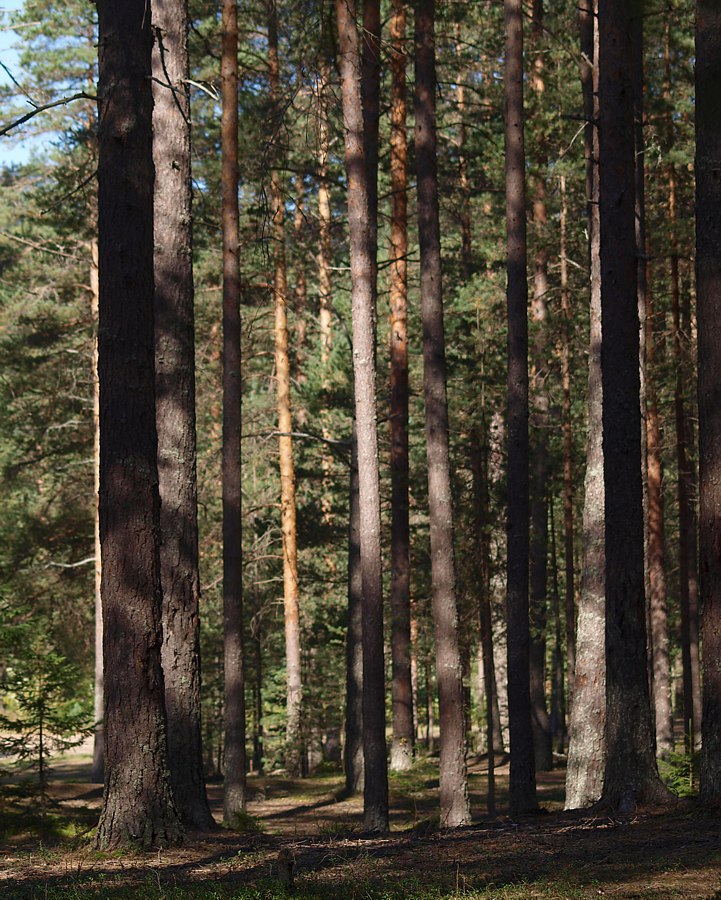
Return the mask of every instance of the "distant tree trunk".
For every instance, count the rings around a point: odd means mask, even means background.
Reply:
[[[721,8],[712,0],[696,0],[696,273],[698,314],[699,415],[700,581],[703,610],[702,630],[703,650],[703,733],[701,767],[701,797],[706,803],[721,804],[721,550],[721,408],[718,399],[721,388],[721,347],[718,325],[721,315],[721,188],[718,169],[721,156],[721,120],[718,114],[718,99],[721,88]]]
[[[225,690],[224,803],[224,821],[232,826],[235,817],[245,808],[246,798],[245,701],[244,690],[242,561],[241,476],[240,436],[241,432],[241,347],[238,189],[239,176],[238,157],[238,39],[237,0],[222,0],[222,117],[221,124],[222,160],[223,302],[223,430],[222,453],[224,671]]]
[[[588,425],[583,523],[583,557],[577,629],[573,692],[569,721],[569,747],[567,767],[565,808],[572,809],[586,807],[598,800],[602,794],[605,762],[605,593],[604,484],[603,480],[601,346],[602,339],[601,308],[600,233],[598,194],[598,131],[596,126],[598,113],[598,56],[597,1],[586,0],[579,13],[582,58],[581,75],[586,125],[585,141],[588,200],[588,226],[590,242],[590,331],[588,373]]]
[[[418,220],[421,269],[421,304],[422,308],[425,416],[425,435],[427,452],[431,555],[432,602],[436,647],[436,670],[438,685],[440,732],[440,798],[442,827],[456,827],[470,823],[470,810],[467,790],[462,676],[460,659],[453,545],[453,517],[450,472],[445,350],[441,272],[440,234],[436,146],[435,96],[436,85],[434,19],[434,0],[419,0],[416,6],[415,61],[416,86],[415,95]]]
[[[663,480],[661,453],[661,436],[654,381],[655,339],[654,298],[649,285],[646,294],[647,339],[646,344],[647,376],[647,458],[649,507],[648,512],[648,537],[651,638],[652,651],[656,753],[661,756],[667,756],[673,749],[673,729],[672,722],[668,623],[666,603],[665,554],[665,534],[662,486]]]
[[[571,415],[571,313],[568,283],[567,230],[567,205],[566,180],[563,174],[560,178],[561,199],[560,220],[560,271],[561,305],[563,321],[561,331],[562,422],[563,436],[563,493],[565,596],[566,673],[568,689],[566,700],[566,711],[570,713],[575,667],[575,618],[574,520],[573,445],[573,429]]]
[[[653,729],[650,714],[646,644],[646,612],[644,586],[644,546],[641,465],[638,349],[639,341],[635,231],[634,101],[632,83],[631,11],[623,0],[607,0],[599,5],[599,182],[601,257],[603,440],[605,498],[606,664],[606,765],[603,794],[605,804],[629,812],[636,801],[658,801],[666,794],[656,770]]]
[[[488,460],[484,440],[480,434],[475,434],[473,443],[471,463],[473,483],[474,516],[477,539],[476,549],[478,570],[480,575],[479,604],[479,617],[482,669],[486,708],[486,740],[488,764],[488,782],[487,805],[489,816],[495,816],[495,769],[496,733],[500,734],[497,706],[494,669],[490,595],[491,584],[490,571],[490,541],[488,475]]]
[[[362,573],[360,564],[361,550],[357,435],[354,423],[352,438],[349,503],[348,588],[348,616],[346,638],[346,695],[344,760],[346,792],[352,795],[363,790],[364,771],[363,758],[363,717],[362,702],[363,680],[362,610],[363,594]]]
[[[698,642],[698,592],[696,526],[692,499],[694,491],[692,454],[687,446],[688,420],[686,409],[686,393],[690,374],[685,350],[681,316],[676,181],[675,167],[672,162],[667,166],[669,235],[670,246],[672,326],[675,369],[674,400],[677,474],[679,587],[683,696],[683,719],[684,741],[687,752],[691,752],[692,743],[700,747],[701,723]],[[671,22],[669,13],[666,23],[664,51],[665,74],[664,79],[664,97],[669,109],[666,125],[668,152],[674,146],[674,129],[670,100],[671,63],[669,46]]]
[[[253,759],[253,767],[256,773],[262,774],[264,770],[264,735],[262,681],[263,669],[262,660],[261,617],[258,612],[251,621],[251,634],[253,642],[255,659],[254,712]]]
[[[547,342],[548,314],[547,310],[548,278],[548,251],[545,245],[547,222],[545,168],[547,164],[547,149],[545,140],[541,138],[537,172],[534,179],[533,220],[536,242],[534,257],[533,299],[531,307],[536,333],[532,354],[532,387],[531,447],[532,471],[530,491],[530,599],[530,689],[535,765],[536,771],[549,771],[552,767],[552,735],[546,700],[546,645],[548,561],[548,517],[547,500],[549,411]],[[532,0],[532,35],[535,54],[530,74],[530,85],[539,106],[545,93],[543,50],[543,0]]]
[[[392,697],[393,701],[393,738],[389,765],[393,771],[402,771],[411,767],[413,756],[413,711],[410,660],[410,546],[409,521],[408,392],[407,298],[407,176],[406,99],[406,55],[405,46],[406,14],[403,0],[393,0],[393,13],[390,26],[392,91],[391,102],[391,249],[390,294],[391,319],[390,336],[390,389],[391,491],[391,604],[392,626],[391,643],[393,663]]]
[[[329,144],[328,113],[330,72],[327,61],[322,58],[320,66],[319,95],[318,168],[318,211],[319,227],[318,264],[320,349],[323,372],[327,365],[332,343],[332,290],[331,273],[332,259],[331,228],[332,220],[328,166]]]
[[[94,327],[93,344],[93,423],[94,445],[94,543],[95,549],[94,570],[95,602],[94,606],[95,642],[94,673],[94,742],[93,746],[92,781],[96,783],[104,783],[104,707],[103,702],[104,682],[103,659],[103,633],[101,587],[102,572],[99,509],[98,505],[100,486],[100,402],[98,370],[98,317],[99,295],[98,266],[98,246],[96,240],[92,240],[90,245],[91,255],[90,277],[91,295],[91,313]]]
[[[168,725],[168,754],[175,801],[181,820],[190,828],[204,831],[215,826],[208,804],[203,773],[200,692],[200,635],[199,612],[200,588],[197,509],[194,329],[194,302],[191,219],[190,110],[188,90],[187,3],[167,0],[152,5],[155,40],[153,55],[153,150],[155,170],[154,233],[156,407],[161,535],[160,561],[163,592],[163,634],[162,657]]]
[[[273,149],[274,164],[271,173],[272,232],[274,247],[274,277],[273,284],[275,319],[274,330],[279,442],[279,459],[281,490],[281,529],[282,533],[286,674],[286,720],[285,765],[289,773],[298,776],[301,772],[301,717],[302,697],[296,514],[295,487],[295,470],[293,452],[287,313],[288,294],[285,247],[284,202],[278,151]],[[274,135],[274,141],[281,126],[282,112],[276,0],[268,0],[268,59]]]
[[[530,698],[529,671],[530,646],[528,589],[529,529],[528,351],[525,180],[525,159],[523,125],[523,40],[521,0],[504,0],[506,51],[504,83],[507,256],[508,354],[508,465],[507,488],[508,501],[507,548],[508,691],[511,760],[510,765],[509,800],[512,815],[537,809]]]
[[[356,15],[355,0],[336,0],[345,141],[352,303],[354,383],[358,447],[361,559],[363,594],[363,718],[364,776],[364,829],[373,832],[388,831],[388,789],[385,732],[382,575],[379,474],[376,411],[375,339],[372,278],[371,239],[368,198],[368,172],[365,160],[361,95],[361,58]]]
[[[144,849],[180,843],[182,828],[173,799],[168,769],[163,675],[161,666],[162,600],[159,560],[160,532],[153,343],[153,190],[151,65],[152,31],[144,0],[133,0],[120,4],[102,1],[99,6],[99,281],[100,479],[100,520],[104,638],[105,777],[103,805],[95,843],[101,851],[139,843]]]

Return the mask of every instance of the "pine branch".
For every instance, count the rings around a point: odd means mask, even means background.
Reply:
[[[4,127],[0,128],[0,136],[4,135],[28,121],[40,113],[56,107],[65,105],[76,100],[85,99],[96,101],[97,97],[84,91],[49,103],[36,106],[29,112]]]

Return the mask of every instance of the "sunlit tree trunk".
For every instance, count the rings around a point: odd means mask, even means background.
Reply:
[[[295,484],[295,470],[293,452],[287,313],[288,290],[286,265],[284,200],[278,149],[273,148],[274,163],[271,173],[271,203],[274,271],[273,284],[275,319],[274,325],[276,382],[279,438],[279,459],[281,490],[281,515],[286,665],[286,719],[285,764],[290,774],[299,775],[301,771],[301,714],[302,698],[296,515]],[[275,0],[269,0],[267,8],[268,20],[268,58],[274,137],[277,142],[282,116],[277,13]]]
[[[394,0],[390,29],[392,86],[391,107],[391,175],[390,372],[391,401],[390,407],[391,471],[392,498],[391,505],[391,604],[392,624],[391,643],[393,663],[392,695],[393,699],[393,740],[391,748],[390,765],[393,771],[407,770],[412,765],[414,732],[410,660],[410,544],[409,521],[408,396],[407,296],[407,178],[405,8],[403,0]]]
[[[353,425],[349,491],[348,610],[346,637],[346,693],[344,761],[346,792],[352,795],[363,790],[364,767],[363,752],[363,716],[362,703],[363,681],[362,609],[363,595],[362,574],[360,565],[361,555],[358,462],[357,455],[357,433]]]
[[[97,333],[99,296],[98,267],[98,246],[96,240],[92,240],[90,246],[91,255],[90,276],[91,298],[91,312],[94,326],[93,345],[93,399],[94,469],[94,540],[95,552],[94,556],[95,616],[94,699],[94,740],[93,747],[92,780],[96,783],[102,783],[104,779],[104,711],[103,701],[104,683],[103,660],[103,638],[101,584],[102,572],[99,510],[98,503],[100,487],[100,402],[98,370],[98,337]]]

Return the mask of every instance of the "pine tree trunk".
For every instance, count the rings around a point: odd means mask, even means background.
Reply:
[[[194,331],[194,302],[191,217],[190,110],[188,90],[187,3],[162,0],[153,5],[154,48],[153,53],[153,151],[155,170],[154,192],[156,416],[161,507],[160,520],[162,538],[160,554],[163,595],[163,634],[162,657],[168,725],[168,751],[171,777],[177,809],[186,827],[203,831],[215,827],[206,796],[202,756],[200,690],[199,562],[197,508]]]
[[[98,349],[100,390],[100,519],[102,578],[105,734],[105,788],[96,844],[102,851],[139,843],[145,849],[179,843],[183,829],[175,808],[168,769],[163,675],[161,666],[162,600],[159,560],[159,499],[156,457],[155,396],[153,344],[153,190],[151,69],[152,31],[144,1],[130,0],[124,4],[99,2],[99,184],[98,217],[100,279]]]
[[[605,763],[605,586],[604,485],[603,480],[601,346],[602,341],[601,308],[600,233],[598,196],[598,131],[594,124],[597,120],[598,34],[596,24],[597,2],[587,0],[579,14],[582,60],[581,75],[586,122],[585,140],[588,201],[588,226],[590,241],[590,329],[588,383],[588,425],[583,523],[583,554],[572,701],[569,719],[569,747],[567,767],[565,809],[583,808],[597,801],[602,794]]]
[[[605,500],[606,682],[606,766],[602,800],[620,811],[632,811],[635,802],[660,800],[665,792],[657,773],[649,702],[644,581],[644,543],[639,391],[639,337],[635,227],[634,102],[632,79],[631,13],[623,0],[607,0],[599,5],[599,182],[602,328],[603,440]]]
[[[390,334],[390,367],[391,515],[391,604],[392,626],[391,641],[393,665],[392,695],[393,701],[393,738],[390,757],[391,771],[403,771],[411,767],[413,756],[413,715],[410,661],[410,545],[409,522],[408,393],[407,300],[407,182],[405,10],[403,0],[394,0],[390,29],[392,89],[391,106],[391,241],[390,296],[391,321]]]
[[[385,832],[388,828],[388,789],[385,732],[382,575],[379,472],[376,409],[375,338],[372,275],[374,271],[368,197],[368,171],[365,158],[361,93],[361,58],[354,0],[336,0],[345,143],[352,298],[352,314],[355,411],[358,439],[361,564],[363,593],[363,715],[364,781],[364,829],[371,832]]]
[[[318,159],[318,205],[319,237],[318,254],[319,316],[320,346],[321,361],[324,372],[327,365],[332,344],[332,292],[331,271],[332,261],[331,228],[332,220],[328,166],[329,144],[328,113],[330,72],[327,61],[323,58],[320,65],[319,94]]]
[[[94,601],[95,650],[94,663],[94,732],[93,755],[91,778],[94,783],[104,783],[104,708],[103,704],[104,682],[103,659],[103,632],[101,586],[102,573],[99,511],[98,505],[100,486],[100,400],[98,370],[98,322],[99,292],[98,269],[98,246],[96,240],[92,240],[90,245],[91,257],[90,276],[91,298],[91,313],[94,327],[93,346],[93,393],[94,477],[94,544],[95,548],[94,571],[94,584],[95,588]]]
[[[571,319],[570,296],[568,286],[567,225],[568,212],[565,175],[560,177],[561,202],[560,217],[560,271],[561,305],[563,321],[561,332],[562,419],[563,441],[563,508],[564,530],[564,559],[565,581],[564,590],[567,694],[566,699],[566,711],[570,713],[575,667],[576,616],[575,599],[574,531],[573,437],[573,429],[571,415]]]
[[[436,647],[436,667],[439,701],[440,739],[440,789],[441,823],[442,827],[456,827],[470,823],[470,811],[467,791],[462,677],[459,644],[453,540],[453,515],[450,473],[444,325],[443,320],[436,141],[435,100],[436,80],[435,65],[434,0],[420,0],[416,7],[415,56],[416,91],[415,96],[416,135],[415,140],[418,188],[418,221],[421,269],[421,304],[422,308],[425,416],[425,434],[427,453],[431,556],[432,602]]]
[[[706,803],[721,804],[721,552],[721,485],[719,451],[721,439],[721,407],[718,402],[721,385],[721,347],[718,325],[721,314],[721,194],[718,169],[721,156],[721,121],[718,114],[718,99],[721,88],[721,8],[712,0],[696,0],[696,270],[698,323],[699,481],[700,586],[703,609],[702,631],[703,649],[703,696],[701,776],[701,797]]]
[[[363,680],[362,608],[363,596],[362,574],[360,565],[361,553],[359,487],[356,428],[353,424],[349,493],[348,596],[348,615],[346,639],[346,694],[344,762],[346,793],[355,794],[363,791],[364,771],[363,746],[363,715],[362,702]]]
[[[246,804],[245,687],[243,647],[243,612],[240,437],[241,431],[241,348],[238,185],[238,39],[237,0],[222,0],[222,116],[221,125],[222,161],[223,300],[223,436],[222,459],[224,671],[224,710],[225,726],[224,759],[224,821],[230,826]]]
[[[537,806],[535,784],[534,748],[532,734],[529,674],[530,639],[529,630],[529,490],[527,273],[525,190],[525,159],[523,125],[523,40],[521,0],[504,0],[506,39],[506,56],[504,82],[507,258],[508,352],[508,473],[507,621],[509,721],[511,757],[509,783],[509,801],[512,814],[535,810]]]
[[[274,166],[271,172],[271,200],[274,271],[273,285],[275,320],[274,327],[281,494],[281,509],[286,667],[286,722],[285,765],[290,774],[297,776],[301,774],[301,716],[302,698],[296,515],[295,486],[295,470],[293,452],[287,313],[288,294],[285,247],[284,202],[281,175],[278,165],[279,152],[273,148]],[[268,60],[274,135],[281,129],[282,104],[278,50],[278,30],[276,0],[268,0]]]

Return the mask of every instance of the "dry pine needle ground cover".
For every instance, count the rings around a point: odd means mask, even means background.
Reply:
[[[430,900],[434,898],[632,898],[721,900],[721,814],[701,810],[690,800],[662,813],[639,809],[634,815],[613,818],[561,812],[564,770],[540,775],[539,794],[546,813],[514,821],[504,814],[507,765],[499,769],[498,815],[490,820],[485,809],[486,778],[483,762],[471,767],[471,791],[475,825],[453,832],[439,830],[436,816],[437,774],[433,761],[421,761],[410,774],[391,777],[391,835],[381,838],[360,835],[361,800],[341,798],[341,775],[327,775],[295,781],[279,776],[249,778],[250,804],[241,830],[189,835],[185,847],[148,854],[130,853],[99,854],[92,849],[92,833],[102,796],[98,786],[86,782],[88,766],[73,759],[60,767],[53,785],[53,803],[44,814],[29,812],[28,802],[8,783],[2,786],[0,825],[0,897],[7,899],[67,900],[84,897],[131,898],[203,898],[207,900],[258,900],[284,897],[386,900]],[[209,793],[218,818],[221,806],[221,786],[210,784]],[[292,864],[293,884],[286,879]]]

